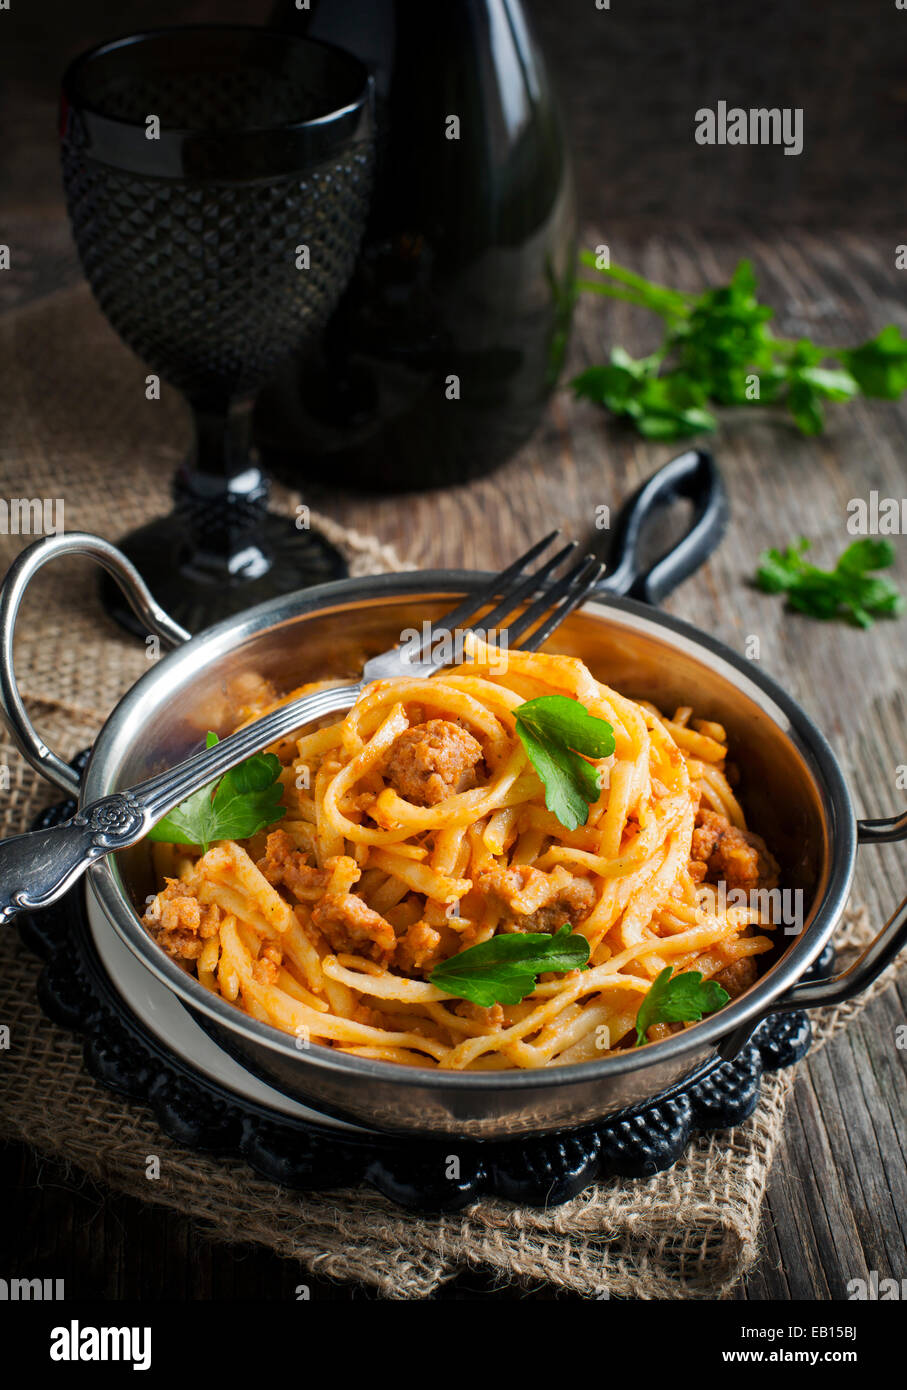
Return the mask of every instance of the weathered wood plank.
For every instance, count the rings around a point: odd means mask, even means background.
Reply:
[[[736,19],[722,0],[710,0],[694,20],[655,0],[591,20],[587,0],[567,0],[567,11],[533,0],[532,7],[565,86],[578,157],[588,242],[608,241],[615,259],[690,290],[728,276],[740,255],[751,255],[781,331],[833,342],[858,341],[892,319],[907,327],[902,279],[893,268],[894,246],[903,239],[904,184],[884,180],[905,100],[892,27],[890,53],[884,24],[852,28],[852,6],[838,0],[796,20],[824,79],[813,90],[824,143],[795,179],[796,160],[783,161],[780,181],[755,152],[742,152],[728,184],[706,179],[689,141],[689,93],[704,77],[740,80],[755,51],[779,73],[807,82],[780,11]],[[905,405],[859,404],[829,411],[829,434],[809,442],[770,414],[729,414],[714,444],[732,495],[735,522],[720,553],[668,603],[669,608],[739,647],[751,632],[762,640],[762,660],[818,721],[840,755],[862,814],[887,814],[904,804],[895,769],[907,761],[907,655],[903,624],[880,625],[870,634],[810,623],[746,586],[762,547],[809,534],[820,560],[832,560],[846,543],[845,508],[851,496],[907,494]],[[872,1268],[901,1277],[907,1270],[905,1235],[906,1053],[894,1046],[894,1029],[905,1020],[907,984],[901,984],[800,1073],[767,1199],[763,1259],[738,1296],[753,1298],[841,1297],[846,1280]],[[587,538],[599,503],[613,506],[673,451],[610,427],[598,412],[561,392],[535,438],[502,471],[467,487],[401,498],[367,497],[308,487],[306,497],[341,520],[393,542],[414,563],[492,567],[503,563],[551,523]],[[22,1267],[65,1277],[82,1297],[286,1297],[294,1277],[286,1263],[257,1251],[222,1249],[198,1240],[184,1219],[74,1182],[63,1168],[10,1147],[0,1153],[0,1187],[22,1194],[4,1213],[3,1233]],[[12,274],[0,277],[0,312],[74,283],[80,274],[62,211],[52,129],[56,76],[69,54],[110,30],[101,0],[88,0],[73,23],[36,28],[24,44],[4,100],[4,241],[24,249]],[[601,360],[615,341],[641,352],[655,344],[657,325],[636,310],[587,298],[579,306],[570,369]],[[904,851],[891,847],[862,853],[855,892],[880,922],[904,891]],[[766,217],[798,213],[820,231],[741,231],[719,225],[743,205]],[[130,13],[157,23],[207,16],[206,0],[179,9],[137,0]],[[265,19],[269,6],[222,0],[217,18]],[[443,1294],[451,1298],[496,1296],[471,1273]],[[613,136],[639,120],[637,91],[651,93],[651,112],[631,143]],[[321,1297],[350,1297],[349,1290],[309,1279]],[[606,222],[615,209],[639,213],[637,221]],[[698,232],[675,217],[683,206],[698,218]],[[838,72],[833,106],[826,102],[830,69]],[[900,544],[897,574],[907,581],[907,554]],[[903,25],[892,5],[887,23]]]

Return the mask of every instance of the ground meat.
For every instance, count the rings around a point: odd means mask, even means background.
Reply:
[[[484,1030],[499,1030],[504,1025],[504,1013],[502,1005],[498,1003],[485,1007],[469,1002],[464,1002],[455,1006],[454,1011],[461,1017],[469,1019],[481,1025]]]
[[[754,957],[744,957],[725,967],[713,976],[714,981],[724,988],[732,999],[736,998],[755,983],[758,972]]]
[[[478,779],[476,766],[483,757],[482,746],[468,731],[452,721],[433,719],[407,729],[397,737],[390,749],[385,766],[385,775],[401,796],[419,805],[433,805],[454,794],[474,787]]]
[[[282,953],[279,947],[271,944],[267,944],[262,948],[260,956],[253,962],[253,976],[260,983],[271,985],[276,985],[279,977],[279,971],[282,960]]]
[[[386,1029],[387,1025],[387,1018],[381,1011],[372,1008],[361,1001],[354,1006],[351,1017],[353,1021],[375,1028]],[[357,675],[350,679],[358,679]]]
[[[528,865],[519,865],[511,868],[494,868],[482,871],[477,877],[476,886],[491,897],[504,911],[505,916],[500,925],[503,930],[530,932],[555,932],[567,923],[574,928],[588,916],[595,904],[596,894],[591,881],[573,876],[564,882]],[[526,891],[539,888],[543,879],[548,879],[547,896],[536,909],[528,913],[520,912],[519,899]]]
[[[325,894],[313,911],[311,919],[312,925],[324,935],[333,951],[362,954],[386,965],[397,944],[393,928],[387,920],[372,909],[359,897],[352,893]]]
[[[441,933],[423,921],[417,921],[406,930],[405,934],[398,939],[394,960],[395,965],[406,973],[414,973],[423,971],[425,967],[436,963],[438,949],[441,943]]]
[[[709,810],[703,810],[698,813],[691,846],[690,874],[696,883],[706,880],[714,884],[724,882],[728,892],[739,890],[771,889],[777,886],[779,866],[759,835],[733,827],[726,817]]]
[[[216,934],[219,928],[221,914],[217,905],[202,906],[196,898],[188,895],[179,880],[167,879],[167,885],[153,900],[142,919],[144,925],[167,953],[176,959],[195,960],[200,955],[205,941]]]
[[[288,834],[283,829],[268,833],[265,856],[257,861],[257,867],[272,886],[285,885],[298,901],[313,900],[319,896],[326,885],[329,876],[327,872],[310,865],[304,852],[298,849]]]

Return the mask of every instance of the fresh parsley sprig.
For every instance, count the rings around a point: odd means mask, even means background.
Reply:
[[[825,401],[845,401],[857,395],[895,400],[907,387],[907,339],[893,323],[868,342],[853,348],[826,347],[807,340],[777,338],[768,326],[774,310],[759,301],[752,264],[742,259],[728,285],[692,294],[660,286],[616,264],[601,268],[593,252],[582,252],[581,263],[597,275],[579,282],[579,288],[646,308],[661,317],[666,328],[660,348],[648,356],[634,360],[622,347],[613,348],[608,364],[592,366],[571,381],[576,396],[587,397],[630,422],[647,438],[671,440],[715,429],[718,423],[710,407],[785,404],[802,433],[813,436],[823,431]]]
[[[713,980],[704,982],[700,972],[691,970],[673,976],[673,967],[668,966],[656,977],[641,1004],[636,1019],[636,1047],[645,1044],[648,1029],[656,1023],[696,1021],[724,1006],[730,997],[727,991]]]
[[[536,698],[515,707],[516,730],[536,771],[544,784],[546,805],[564,826],[573,830],[586,823],[590,805],[599,799],[601,789],[598,770],[586,759],[604,759],[616,749],[612,724],[589,714],[581,703],[569,697],[555,695]]]
[[[892,566],[895,551],[890,541],[866,538],[855,541],[845,549],[832,570],[824,570],[809,563],[804,557],[811,543],[802,536],[796,544],[783,549],[771,548],[761,553],[756,578],[759,586],[768,593],[785,593],[791,607],[814,618],[825,620],[844,617],[861,628],[870,628],[877,617],[894,617],[904,611],[905,600],[893,582],[872,572]]]
[[[281,802],[283,789],[277,780],[282,766],[274,754],[256,754],[226,772],[220,780],[212,783],[187,798],[152,828],[147,838],[154,841],[201,846],[204,853],[214,841],[245,839],[286,815]],[[209,748],[219,743],[217,735],[209,730],[205,744]]]
[[[430,982],[447,993],[485,1007],[495,1004],[516,1004],[534,991],[541,973],[562,973],[586,967],[590,952],[588,939],[581,934],[572,934],[570,925],[566,924],[556,933],[503,933],[458,953],[436,966],[429,978]]]

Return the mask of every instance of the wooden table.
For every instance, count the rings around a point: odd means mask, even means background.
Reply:
[[[782,681],[824,730],[841,758],[862,814],[890,815],[905,804],[895,778],[907,759],[907,621],[877,624],[870,633],[797,617],[750,585],[760,549],[809,535],[819,562],[832,562],[847,542],[845,505],[853,497],[906,495],[907,405],[862,403],[830,409],[828,434],[808,441],[768,411],[728,414],[712,443],[732,495],[732,527],[713,561],[668,600],[667,608],[740,649],[748,635],[759,635],[764,669]],[[844,1298],[848,1281],[876,1269],[882,1277],[907,1275],[907,1052],[897,1048],[895,1029],[904,1022],[907,978],[903,979],[799,1073],[766,1203],[763,1257],[738,1292],[741,1299]],[[499,566],[554,523],[583,538],[593,531],[596,504],[613,507],[673,451],[624,432],[564,390],[555,397],[544,424],[518,457],[492,476],[466,487],[404,497],[359,496],[309,488],[306,499],[345,523],[376,534],[417,565]],[[33,1253],[83,1297],[285,1297],[293,1279],[284,1262],[259,1251],[225,1249],[198,1241],[185,1220],[86,1185],[62,1168],[11,1146],[0,1157],[4,1237],[12,1267],[26,1268]],[[901,274],[894,269],[894,250],[904,230],[856,231],[843,227],[765,234],[735,230],[653,232],[653,221],[587,226],[586,242],[608,241],[613,257],[655,278],[690,289],[728,277],[740,255],[753,256],[767,302],[777,307],[779,330],[828,342],[857,342],[893,319],[907,328]],[[48,117],[47,84],[36,83],[34,105],[21,105],[19,128],[27,142],[11,174],[19,198],[8,201],[2,239],[25,248],[12,271],[0,277],[0,307],[29,302],[79,278],[46,145],[31,134],[36,110]],[[632,310],[587,299],[578,310],[570,367],[599,361],[615,341],[637,350],[651,345],[652,324]],[[880,923],[904,892],[905,850],[894,846],[861,852],[855,895]],[[447,1299],[490,1295],[481,1276],[469,1273],[443,1293]],[[897,578],[907,590],[907,541],[898,545]],[[316,1296],[349,1298],[357,1291],[319,1283]],[[594,190],[586,205],[603,218]]]

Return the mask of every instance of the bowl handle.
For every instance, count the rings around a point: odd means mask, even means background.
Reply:
[[[190,634],[166,614],[154,600],[138,571],[114,545],[99,537],[86,533],[75,532],[44,537],[26,548],[8,570],[0,591],[0,708],[17,745],[29,763],[41,774],[69,795],[78,797],[80,788],[79,776],[61,757],[48,748],[34,727],[25,709],[15,677],[13,663],[13,639],[19,608],[26,589],[34,576],[46,563],[63,555],[87,555],[94,559],[116,580],[134,610],[147,626],[149,633],[157,635],[169,645],[177,645],[189,640]]]
[[[768,1012],[782,1012],[840,1003],[859,994],[874,981],[907,944],[907,899],[906,897],[864,951],[847,969],[835,976],[794,985],[784,996],[773,1002]],[[863,844],[889,843],[907,838],[907,811],[891,818],[857,822],[858,843]]]
[[[622,507],[618,516],[609,555],[609,570],[598,588],[612,594],[626,595],[656,605],[705,562],[721,541],[728,523],[729,505],[723,480],[712,455],[702,450],[690,450],[665,464],[645,482]],[[644,533],[653,519],[680,497],[693,502],[693,518],[685,534],[664,554],[645,569],[640,558]]]
[[[769,1004],[760,1014],[724,1037],[716,1049],[723,1060],[732,1060],[747,1042],[758,1025],[769,1015],[837,1004],[857,995],[870,985],[907,944],[907,899],[906,897],[864,951],[847,969],[834,976],[796,984],[783,995]],[[856,822],[859,844],[878,844],[907,839],[907,811],[894,817]]]

